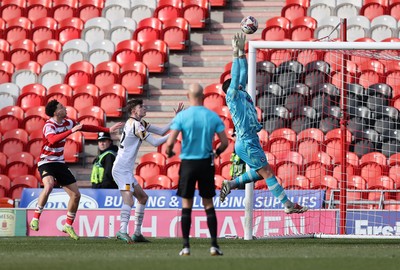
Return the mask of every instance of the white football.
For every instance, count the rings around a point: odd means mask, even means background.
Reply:
[[[256,32],[258,28],[258,21],[252,16],[248,16],[244,18],[243,18],[241,22],[241,30],[246,34],[252,34]]]

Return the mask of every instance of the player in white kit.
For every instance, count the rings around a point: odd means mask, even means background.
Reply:
[[[165,142],[169,135],[158,137],[152,136],[152,133],[159,135],[163,135],[168,131],[171,124],[161,127],[151,125],[142,119],[146,114],[146,109],[141,99],[132,99],[127,102],[126,110],[129,116],[122,133],[118,152],[112,171],[113,177],[118,186],[123,200],[123,204],[121,208],[120,219],[120,230],[116,233],[117,238],[128,243],[137,242],[149,242],[141,233],[141,228],[143,220],[145,208],[148,196],[134,177],[134,167],[137,154],[143,141],[147,142],[154,146],[158,146]],[[131,239],[127,232],[127,227],[129,222],[131,210],[134,204],[134,196],[138,200],[135,210],[135,231]],[[174,113],[178,113],[184,108],[183,103],[179,103],[178,107]]]

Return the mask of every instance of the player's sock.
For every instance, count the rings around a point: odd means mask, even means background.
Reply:
[[[247,183],[253,182],[259,180],[263,178],[256,172],[257,171],[250,169],[252,170],[247,171],[238,177],[233,180],[235,181],[230,181],[231,187],[231,188],[235,188],[243,186]]]
[[[141,236],[141,229],[144,216],[145,205],[138,203],[137,204],[135,210],[135,232],[134,234],[139,236],[140,234]]]
[[[284,189],[283,188],[278,182],[275,176],[269,177],[271,178],[266,179],[266,182],[270,191],[271,191],[274,196],[280,200],[282,204],[287,205],[287,201],[291,203],[286,194]]]
[[[33,219],[35,219],[39,220],[44,208],[43,206],[37,206],[37,208],[35,210],[33,217]]]
[[[183,244],[184,247],[190,247],[189,242],[189,238],[191,223],[191,217],[192,209],[190,208],[182,208],[181,227],[182,230]]]
[[[68,226],[72,226],[73,223],[76,215],[76,213],[68,212],[67,211],[66,225]]]
[[[216,216],[215,209],[214,207],[210,208],[205,210],[207,218],[207,223],[209,230],[211,238],[211,246],[216,247],[218,247],[217,242],[217,220]]]
[[[120,230],[118,230],[122,233],[127,233],[127,229],[130,217],[131,207],[131,206],[124,204],[123,205],[121,208],[120,215]]]

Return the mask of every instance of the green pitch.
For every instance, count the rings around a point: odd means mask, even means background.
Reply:
[[[13,238],[0,238],[0,270],[25,269],[33,269],[37,270],[58,269],[78,270],[93,269],[97,270],[106,269],[144,269],[148,270],[161,269],[184,269],[192,270],[196,269],[209,270],[215,269],[222,270],[243,269],[247,270],[254,269],[283,270],[316,269],[321,270],[336,269],[360,269],[364,270],[369,269],[400,269],[400,240],[349,240],[305,239],[261,240],[248,241],[232,239],[220,239],[220,245],[225,255],[221,257],[210,257],[209,252],[209,239],[191,239],[191,257],[178,257],[181,246],[181,239],[151,239],[152,243],[142,243],[129,245],[114,239],[96,238],[82,238],[78,241],[63,237],[15,237]]]

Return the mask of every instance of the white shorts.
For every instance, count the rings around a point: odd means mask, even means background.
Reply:
[[[133,192],[134,190],[134,186],[138,184],[137,180],[134,177],[133,173],[129,171],[120,171],[114,168],[113,167],[112,173],[114,180],[117,183],[119,191],[120,190],[124,190]]]

